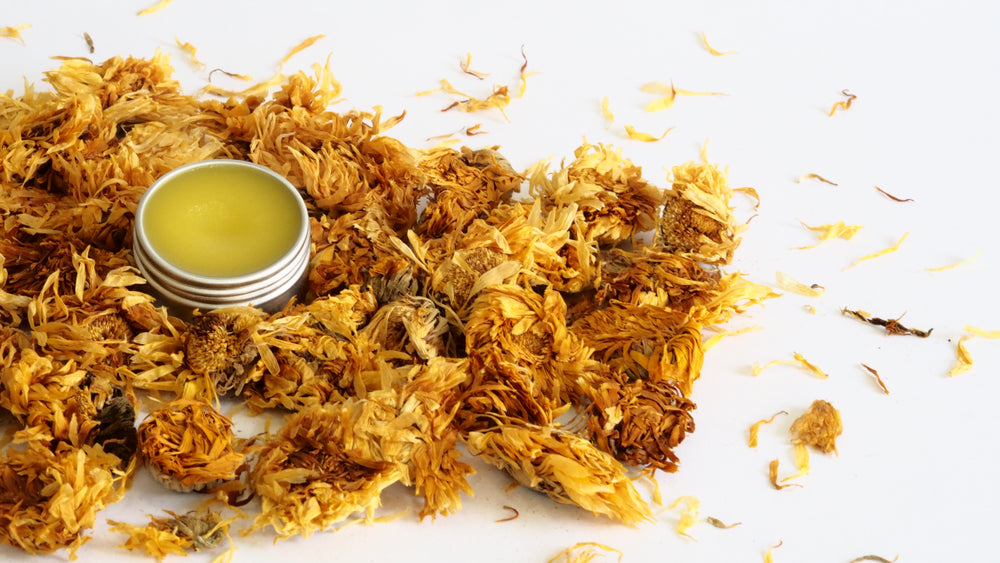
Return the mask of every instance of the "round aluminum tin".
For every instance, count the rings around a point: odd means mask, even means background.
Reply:
[[[307,210],[299,192],[288,180],[268,168],[247,161],[214,159],[184,165],[165,174],[153,183],[141,198],[137,208],[133,230],[133,252],[136,264],[149,284],[166,303],[183,315],[194,309],[208,310],[236,305],[251,305],[269,312],[279,310],[294,296],[300,293],[305,283],[310,257],[310,231]],[[244,275],[224,277],[200,275],[181,268],[164,258],[150,241],[144,229],[144,219],[149,210],[150,197],[159,190],[168,188],[171,183],[203,167],[222,169],[241,167],[267,177],[276,189],[287,190],[297,203],[298,215],[297,233],[294,243],[274,262],[256,271]]]

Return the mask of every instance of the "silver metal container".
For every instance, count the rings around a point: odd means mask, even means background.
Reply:
[[[304,286],[310,259],[310,228],[305,204],[296,188],[286,179],[266,167],[244,161],[218,159],[198,162],[180,167],[164,175],[151,185],[138,203],[133,232],[133,251],[136,264],[151,287],[172,311],[183,316],[195,309],[207,310],[238,305],[251,305],[269,312],[280,310],[294,296],[301,293]],[[158,249],[148,230],[150,218],[159,216],[155,221],[163,222],[164,204],[158,202],[171,190],[184,189],[179,187],[192,181],[196,175],[203,175],[197,181],[245,177],[247,173],[260,176],[254,181],[264,180],[267,190],[279,190],[281,194],[267,194],[279,198],[284,206],[292,211],[282,214],[282,221],[294,221],[292,237],[286,232],[283,239],[290,238],[285,250],[283,241],[279,246],[280,256],[256,270],[236,275],[213,275],[180,266],[164,256],[163,248]],[[266,229],[253,229],[252,237],[266,236]],[[197,253],[211,252],[196,244],[189,251]],[[203,221],[213,221],[213,214],[206,212]],[[210,261],[215,257],[209,254],[198,257]]]

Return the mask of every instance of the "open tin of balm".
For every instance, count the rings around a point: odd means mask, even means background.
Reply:
[[[151,287],[170,305],[187,310],[197,308],[205,310],[238,305],[251,305],[272,312],[280,309],[303,288],[310,257],[310,231],[306,207],[296,188],[282,176],[262,166],[243,161],[218,159],[192,163],[168,172],[151,185],[138,204],[134,225],[133,250],[136,263]]]

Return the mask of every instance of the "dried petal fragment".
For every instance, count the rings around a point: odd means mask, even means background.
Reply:
[[[959,261],[955,263],[938,267],[932,268],[925,269],[930,272],[937,272],[954,268],[970,264],[976,261],[982,253],[982,249],[979,249],[974,255],[969,258]]]
[[[1000,330],[992,330],[992,331],[968,325],[964,325],[963,328],[964,331],[969,332],[975,335],[990,339],[1000,339]]]
[[[782,410],[775,413],[769,418],[760,420],[751,425],[749,430],[748,447],[752,448],[756,448],[758,444],[758,436],[760,427],[764,424],[768,424],[774,421],[777,416],[784,414],[788,414],[787,411]]]
[[[139,11],[136,15],[142,16],[151,14],[161,10],[171,4],[173,0],[161,0],[152,6]]]
[[[0,37],[10,38],[19,41],[24,44],[23,36],[20,32],[31,27],[31,24],[20,24],[15,26],[7,26],[0,28]]]
[[[825,288],[817,284],[813,284],[808,286],[796,280],[786,273],[779,271],[776,274],[776,280],[779,288],[801,295],[809,297],[818,297],[823,294]]]
[[[776,458],[769,463],[769,479],[773,487],[778,490],[781,490],[788,487],[801,487],[801,485],[796,483],[783,484],[783,480],[779,481],[778,475],[779,463],[779,459]]]
[[[848,98],[844,101],[834,103],[830,110],[829,115],[831,118],[838,109],[845,111],[850,108],[852,103],[857,97],[857,96],[851,93],[846,89],[842,90],[842,94]]]
[[[774,360],[761,367],[756,361],[752,368],[755,376],[759,376],[764,370],[777,365],[788,364],[796,364],[801,366],[822,379],[826,379],[828,377],[825,372],[810,362],[801,354],[797,352],[793,354],[794,360]]]
[[[672,510],[678,508],[682,502],[687,506],[681,513],[676,527],[678,534],[689,538],[696,539],[686,532],[698,521],[698,514],[700,507],[700,501],[697,497],[691,496],[683,496],[676,499],[666,510]]]
[[[294,47],[283,57],[279,63],[279,69],[293,57],[300,52],[316,43],[316,42],[325,37],[325,34],[319,34],[306,39]]]
[[[609,99],[606,95],[602,100],[601,105],[601,112],[606,121],[606,127],[610,127],[614,122],[614,116],[610,109]]]
[[[88,47],[89,53],[93,54],[95,50],[95,47],[93,39],[88,32],[84,32],[83,36]]]
[[[182,42],[177,38],[175,36],[175,42],[188,56],[195,68],[200,69],[205,68],[205,64],[196,58],[197,48],[189,42]]]
[[[847,563],[859,563],[863,561],[874,561],[877,563],[895,563],[898,559],[898,555],[891,560],[877,555],[871,555],[867,555],[861,556],[851,560],[851,561]]]
[[[712,55],[717,56],[722,56],[732,54],[736,54],[738,51],[727,51],[723,52],[719,51],[710,45],[708,41],[707,37],[704,31],[700,31],[700,35],[702,42],[705,47]]]
[[[857,260],[851,265],[844,269],[850,269],[864,261],[879,257],[888,254],[895,252],[899,249],[902,243],[908,237],[908,233],[906,231],[894,245],[874,253],[862,257]]]
[[[819,225],[814,227],[800,221],[803,226],[812,231],[820,232],[819,238],[819,242],[813,245],[800,247],[795,247],[798,249],[806,249],[813,248],[826,241],[836,238],[841,238],[848,240],[854,237],[864,225],[847,225],[842,221],[832,224]]]
[[[808,474],[810,467],[808,450],[805,444],[798,443],[793,448],[793,452],[797,470],[797,473],[788,476],[781,480],[782,483]]]
[[[957,359],[955,364],[949,372],[949,376],[953,376],[965,373],[972,369],[973,363],[972,357],[964,343],[973,337],[970,335],[964,335],[958,340],[956,349]]]
[[[601,556],[601,551],[618,554],[617,561],[620,563],[624,557],[621,551],[604,544],[593,542],[580,542],[562,551],[550,559],[547,563],[592,563],[597,557]]]
[[[624,128],[629,138],[645,142],[655,142],[664,138],[668,133],[674,129],[674,127],[668,128],[661,136],[657,137],[648,133],[637,131],[632,125],[625,125]]]
[[[836,438],[842,433],[843,428],[839,411],[828,402],[823,400],[815,400],[807,411],[793,422],[789,432],[793,435],[792,444],[812,445],[824,453],[836,453]]]
[[[801,176],[797,178],[797,183],[802,183],[803,181],[813,179],[830,185],[837,186],[838,184],[823,177],[818,174],[814,173],[808,173]]]
[[[910,202],[915,201],[911,198],[900,198],[891,194],[883,189],[876,185],[875,189],[890,199],[897,202]]]
[[[465,59],[460,62],[460,69],[465,73],[475,77],[482,80],[489,76],[490,74],[474,70],[470,68],[472,56],[471,53],[467,53]]]
[[[860,365],[867,370],[870,374],[874,376],[878,385],[884,393],[888,395],[889,391],[887,387],[881,378],[877,370],[863,363]]]

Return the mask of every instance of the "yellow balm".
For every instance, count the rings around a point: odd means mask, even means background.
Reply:
[[[142,218],[142,227],[150,248],[175,267],[196,275],[212,277],[233,277],[251,274],[273,264],[295,248],[302,226],[299,196],[285,187],[279,179],[247,166],[224,166],[211,164],[191,168],[183,174],[170,178],[149,195]]]

